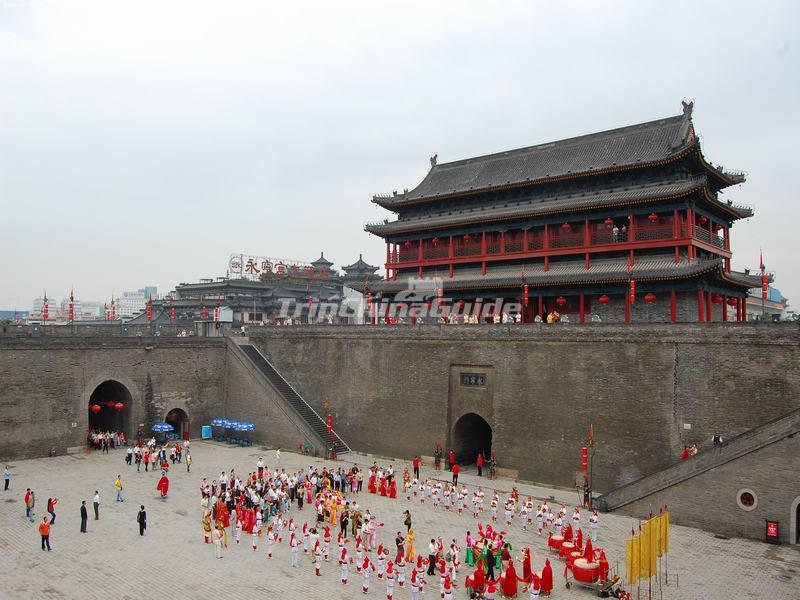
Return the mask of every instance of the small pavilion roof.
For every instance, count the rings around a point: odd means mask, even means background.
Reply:
[[[356,273],[373,273],[377,271],[379,267],[371,265],[367,263],[363,260],[363,256],[364,255],[360,254],[358,260],[350,265],[340,267],[347,273],[355,272]]]
[[[325,266],[330,268],[333,264],[332,262],[327,260],[324,256],[324,252],[321,252],[320,256],[317,260],[312,262],[311,264],[316,267],[321,267]]]

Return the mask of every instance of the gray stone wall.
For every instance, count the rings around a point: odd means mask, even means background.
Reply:
[[[63,453],[69,448],[85,445],[89,399],[96,386],[107,380],[115,380],[123,384],[131,394],[133,405],[125,410],[126,435],[133,436],[137,425],[146,419],[145,396],[148,374],[152,383],[152,406],[160,420],[173,408],[180,408],[189,415],[191,436],[200,436],[200,426],[215,416],[225,397],[224,340],[165,339],[161,338],[115,339],[95,338],[0,338],[0,419],[3,434],[0,438],[0,459],[42,456],[50,452]]]
[[[780,521],[781,543],[797,544],[796,513],[800,498],[800,462],[800,436],[794,435],[640,500],[622,507],[618,512],[636,517],[646,517],[652,512],[657,513],[660,506],[668,506],[671,521],[678,524],[702,528],[724,535],[764,539],[765,519]],[[736,500],[743,489],[752,490],[757,500],[755,507],[749,511],[743,509]]]
[[[673,463],[685,444],[708,445],[715,430],[730,437],[797,407],[800,381],[797,371],[799,327],[738,324],[627,325],[559,325],[380,327],[314,327],[266,328],[251,332],[251,338],[315,409],[321,412],[326,396],[331,401],[337,430],[352,447],[365,451],[405,457],[431,453],[436,440],[447,446],[456,420],[466,411],[483,414],[493,429],[493,445],[500,466],[518,470],[522,478],[571,487],[580,466],[579,452],[591,422],[595,433],[593,468],[596,490],[607,490]],[[488,373],[491,399],[481,398],[482,406],[470,405],[451,378],[451,368]]]

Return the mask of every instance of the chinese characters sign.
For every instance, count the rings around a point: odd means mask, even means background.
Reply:
[[[482,373],[460,373],[460,383],[462,386],[477,387],[486,387],[486,374]]]
[[[229,277],[239,277],[252,280],[266,280],[288,278],[319,279],[325,280],[329,279],[331,274],[330,269],[326,266],[319,268],[309,263],[300,261],[239,254],[234,254],[229,257],[228,270]]]

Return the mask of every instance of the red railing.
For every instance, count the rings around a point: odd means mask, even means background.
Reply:
[[[544,229],[528,230],[527,249],[523,237],[516,234],[512,237],[506,237],[501,244],[501,236],[494,232],[486,232],[484,246],[480,235],[475,236],[468,242],[461,243],[461,239],[455,240],[452,250],[452,258],[487,255],[509,254],[540,251],[546,247],[554,249],[585,247],[587,240],[582,230],[564,231],[560,229],[555,230],[551,229],[549,239],[545,241]],[[666,216],[657,225],[644,221],[635,223],[633,236],[626,230],[618,229],[616,233],[602,222],[590,224],[588,246],[630,242],[670,240],[676,237],[676,233],[671,216]],[[449,245],[428,246],[426,240],[422,255],[423,260],[442,260],[451,257],[451,250]],[[724,237],[713,234],[699,225],[694,227],[694,238],[724,250],[725,246]],[[397,263],[419,262],[419,249],[418,242],[407,248],[402,245],[397,248]],[[683,238],[687,235],[687,224],[679,218],[677,237]],[[394,260],[390,258],[390,264],[394,264]]]

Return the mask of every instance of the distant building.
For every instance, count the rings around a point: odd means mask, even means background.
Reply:
[[[766,299],[762,299],[762,293],[761,289],[751,290],[747,297],[747,310],[748,320],[782,320],[785,316],[788,305],[788,300],[784,297],[779,289],[769,286]]]
[[[259,324],[279,324],[287,315],[308,323],[310,308],[313,321],[322,319],[319,311],[321,306],[337,305],[349,296],[344,291],[345,283],[356,278],[362,282],[374,278],[377,269],[360,260],[345,267],[346,275],[342,275],[333,268],[333,263],[322,256],[310,263],[236,255],[231,261],[234,265],[226,277],[203,279],[196,283],[181,283],[166,297],[152,300],[151,322],[164,323],[184,320],[188,322],[201,321],[230,323],[234,325]],[[129,322],[132,324],[146,323],[146,304],[140,313]]]

